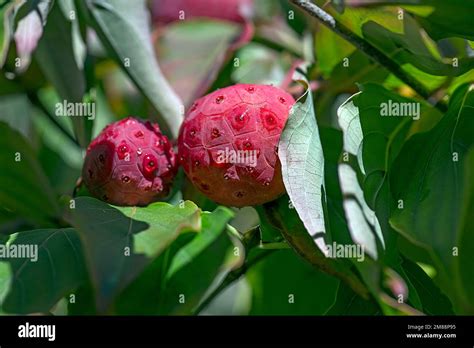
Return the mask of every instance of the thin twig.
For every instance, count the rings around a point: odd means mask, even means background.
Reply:
[[[264,250],[276,250],[287,249],[291,249],[291,246],[285,241],[281,241],[283,242],[269,242],[265,243],[261,242],[258,246],[259,249]]]
[[[429,100],[430,92],[417,80],[403,70],[401,66],[370,43],[358,36],[328,13],[316,5],[307,0],[290,0],[290,1],[313,17],[317,18],[319,20],[326,26],[340,36],[351,43],[357,48],[367,55],[367,56],[386,68],[398,78],[409,86],[424,99]],[[446,111],[447,107],[445,103],[438,103],[434,106],[442,111]]]

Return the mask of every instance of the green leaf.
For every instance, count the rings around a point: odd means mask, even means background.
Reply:
[[[234,208],[233,211],[235,215],[229,224],[239,232],[239,233],[244,234],[249,231],[253,229],[258,228],[260,221],[258,211],[258,207],[252,207],[248,206],[241,208]]]
[[[35,52],[35,56],[42,71],[55,88],[62,100],[61,102],[74,103],[82,103],[86,92],[86,81],[84,71],[78,66],[75,55],[72,38],[72,23],[64,17],[62,12],[59,6],[53,6],[49,14],[47,23],[42,37]],[[86,147],[90,141],[93,123],[92,118],[90,121],[88,115],[75,115],[70,117],[73,125],[76,138],[82,147]]]
[[[62,11],[65,18],[71,22],[71,42],[72,40],[74,54],[77,66],[82,70],[84,67],[84,62],[86,58],[87,52],[87,48],[81,33],[81,24],[77,15],[77,10],[73,0],[63,0],[58,3]]]
[[[343,205],[350,232],[353,240],[358,244],[363,245],[368,254],[376,260],[378,257],[377,239],[384,247],[384,240],[379,222],[374,211],[368,206],[365,200],[363,191],[357,179],[357,173],[348,163],[343,163],[338,165],[338,172],[341,189],[344,196]],[[357,156],[360,168],[364,174],[364,164],[362,156],[362,146],[364,138],[358,109],[353,99],[358,99],[359,93],[349,99],[338,108],[338,118],[339,124],[343,131],[344,150],[353,155]]]
[[[230,243],[229,234],[225,232],[227,222],[232,215],[230,211],[220,206],[212,213],[202,213],[202,230],[198,233],[183,233],[131,283],[120,295],[114,303],[114,313],[121,315],[189,314],[194,312],[194,307],[198,304],[205,292],[211,291],[214,285],[219,283],[229,270],[235,267],[236,262],[242,262],[241,257],[235,255],[235,246],[231,251],[230,247],[237,244]],[[242,257],[245,252],[241,251]]]
[[[458,76],[471,69],[474,65],[474,58],[462,58],[458,60],[458,66],[453,66],[452,59],[443,59],[438,51],[435,42],[426,35],[422,35],[423,30],[409,13],[404,12],[402,17],[400,17],[399,9],[386,7],[380,8],[351,8],[347,7],[342,15],[330,9],[330,13],[340,22],[347,27],[357,35],[373,44],[386,55],[394,60],[400,65],[409,64],[425,72],[433,75]],[[396,2],[398,3],[406,3],[410,0]],[[444,0],[429,0],[435,2],[441,2]],[[409,66],[403,68],[409,70]],[[452,18],[457,18],[454,14]]]
[[[165,77],[183,100],[185,106],[189,106],[194,100],[203,95],[214,81],[222,65],[230,58],[229,49],[234,39],[238,36],[241,29],[239,25],[230,22],[207,20],[179,21],[164,27],[155,45],[156,53]]]
[[[449,37],[457,36],[469,39],[474,41],[474,30],[472,26],[472,14],[474,10],[474,5],[472,2],[463,0],[453,0],[449,1],[441,0],[425,0],[421,1],[407,0],[366,0],[364,3],[371,6],[378,5],[384,6],[388,5],[401,6],[407,11],[417,16],[417,19],[434,39],[438,40]],[[364,4],[363,1],[359,0],[347,0],[346,3],[360,5]]]
[[[54,182],[54,191],[59,196],[66,194],[71,194],[77,182],[81,175],[81,169],[70,165],[57,153],[55,149],[50,147],[49,145],[42,142],[38,154],[38,158],[44,171],[50,182]],[[52,134],[56,133],[57,133],[53,131]]]
[[[315,90],[316,112],[318,119],[319,125],[333,126],[334,121],[337,117],[337,108],[346,97],[345,93],[350,92],[357,88],[357,84],[361,84],[371,82],[380,84],[384,82],[389,74],[388,70],[377,64],[360,51],[357,50],[347,57],[349,61],[343,61],[335,64],[332,70],[330,77],[324,83],[324,88]]]
[[[320,26],[315,37],[315,53],[317,60],[318,66],[324,76],[329,77],[335,66],[339,64],[344,58],[348,58],[355,51],[355,47],[350,43],[339,36],[330,29],[324,26]],[[351,62],[350,67],[353,62]]]
[[[91,283],[90,279],[86,279],[74,292],[75,300],[74,302],[68,301],[68,315],[72,316],[79,315],[97,315],[95,300],[95,295],[93,287]]]
[[[195,237],[192,242],[191,242],[181,249],[174,258],[168,271],[166,277],[168,281],[179,272],[187,266],[189,266],[198,255],[202,253],[208,246],[214,242],[216,238],[224,232],[228,223],[233,215],[232,211],[223,207],[219,207],[212,213],[203,213],[202,219],[202,232]]]
[[[200,227],[200,209],[192,203],[187,201],[184,205],[174,206],[160,202],[152,204],[147,207],[114,207],[90,197],[80,197],[75,199],[75,207],[67,212],[67,218],[80,234],[83,242],[84,251],[95,290],[98,310],[104,313],[117,294],[121,290],[138,276],[140,272],[165,250],[169,244],[173,242],[182,231],[191,230],[197,231]]]
[[[183,103],[170,86],[163,75],[157,62],[154,52],[149,27],[149,17],[145,0],[138,0],[131,3],[125,0],[115,0],[111,2],[103,0],[99,1],[87,0],[87,6],[92,24],[111,55],[130,77],[141,91],[150,101],[155,109],[159,111],[164,122],[163,127],[167,126],[174,136],[177,137],[183,117],[181,110]]]
[[[83,150],[74,140],[74,128],[70,121],[67,117],[56,117],[56,120],[59,126],[55,125],[51,119],[44,114],[47,112],[55,117],[56,105],[64,103],[60,98],[55,89],[51,88],[46,88],[38,91],[38,97],[39,101],[45,108],[45,112],[41,112],[37,109],[36,117],[32,117],[32,122],[41,141],[57,152],[65,163],[80,170],[82,168],[84,157]]]
[[[322,142],[325,155],[325,176],[327,191],[327,223],[331,227],[333,242],[342,245],[350,245],[354,243],[350,236],[359,244],[364,245],[363,253],[373,256],[377,250],[375,244],[381,244],[375,238],[375,228],[367,222],[374,218],[373,213],[367,206],[356,178],[352,176],[357,165],[351,156],[348,162],[346,158],[347,153],[342,154],[343,148],[343,141],[342,132],[331,128],[320,128]],[[382,312],[393,312],[393,303],[389,307],[381,300],[381,296],[388,296],[381,290],[381,277],[385,259],[379,258],[376,262],[372,258],[364,257],[363,259],[358,257],[350,259],[360,273],[366,285],[372,294],[376,304],[360,297],[352,290],[344,288],[339,290],[338,298],[332,308],[327,315],[340,315],[346,312],[354,314],[370,314]],[[409,299],[416,298],[416,293],[409,284]],[[393,260],[388,260],[398,270],[398,257]],[[398,279],[396,283],[405,288],[404,281]],[[370,212],[368,219],[364,214],[368,209]],[[347,191],[352,191],[352,194],[347,194]],[[366,233],[362,237],[360,232]],[[371,242],[372,249],[367,241]],[[346,192],[343,197],[342,191]],[[354,217],[360,220],[355,221]],[[358,176],[362,176],[359,171]]]
[[[267,221],[280,231],[286,240],[297,253],[314,267],[338,278],[344,281],[356,292],[362,296],[367,296],[367,289],[357,276],[353,271],[351,261],[347,259],[330,258],[326,257],[316,245],[304,226],[295,209],[290,208],[288,204],[288,196],[284,196],[276,200],[265,204],[264,209]]]
[[[343,196],[341,190],[338,172],[339,163],[343,148],[342,132],[333,128],[320,127],[321,140],[325,157],[325,178],[327,201],[327,223],[330,228],[333,241],[339,244],[351,244],[352,242],[343,207]]]
[[[256,206],[260,222],[258,227],[260,232],[260,242],[265,243],[278,242],[282,240],[283,238],[279,229],[272,225],[265,213],[265,210],[263,206]],[[287,203],[290,204],[290,202]]]
[[[328,84],[328,92],[336,94],[353,90],[357,83],[358,84],[373,82],[377,82],[382,83],[389,74],[385,68],[377,64],[363,53],[359,51],[356,51],[347,57],[349,65],[347,66],[344,61],[340,62],[334,66],[334,68],[331,73],[330,78],[327,82]]]
[[[280,85],[285,77],[285,73],[289,67],[283,60],[281,55],[265,46],[255,43],[250,43],[239,50],[236,56],[239,61],[239,66],[235,68],[232,74],[232,78],[235,83],[246,83],[265,84]]]
[[[448,83],[452,77],[440,76],[436,76],[425,72],[410,64],[404,64],[403,68],[408,75],[410,75],[418,81],[422,85],[428,90],[433,91],[441,87],[444,83]],[[408,86],[395,75],[394,74],[390,74],[383,84],[386,89],[392,90],[407,91],[409,96],[413,96],[413,94]],[[452,79],[454,80],[460,77],[456,77]],[[464,76],[469,73],[467,73],[460,76]]]
[[[454,315],[452,305],[449,299],[440,290],[430,277],[423,271],[421,267],[408,259],[404,258],[402,265],[403,269],[409,280],[413,284],[422,303],[422,311],[428,315]]]
[[[268,256],[247,271],[246,278],[252,290],[252,295],[250,315],[323,315],[334,301],[338,284],[338,280],[313,268],[300,259],[292,250],[280,250]]]
[[[456,292],[459,306],[468,312],[474,310],[472,299],[465,293],[466,289],[460,285],[456,266],[458,259],[452,248],[462,248],[461,239],[467,216],[463,215],[469,201],[470,187],[465,168],[468,150],[473,144],[472,129],[474,129],[474,119],[470,116],[471,110],[474,106],[474,88],[464,85],[453,94],[448,111],[439,123],[428,132],[416,134],[405,143],[393,165],[394,170],[391,176],[391,188],[394,198],[403,202],[403,209],[393,210],[390,221],[393,227],[407,238],[430,251],[440,273],[444,276],[446,289],[451,289],[450,294]],[[468,251],[473,245],[468,243]],[[454,273],[456,281],[451,280]],[[471,234],[473,228],[469,228]]]
[[[7,243],[2,246],[11,251],[15,250],[30,250],[29,258],[12,257],[6,258],[0,264],[0,284],[5,284],[6,277],[2,282],[2,273],[7,272],[7,276],[8,290],[5,295],[2,305],[3,310],[10,313],[21,314],[40,312],[47,312],[64,296],[75,290],[85,280],[85,268],[80,241],[76,232],[70,228],[65,229],[47,229],[22,232],[11,235]],[[8,265],[9,272],[4,268]],[[0,290],[0,301],[2,296]]]
[[[3,315],[8,314],[3,310],[2,305],[3,304],[5,297],[6,297],[11,286],[12,273],[9,264],[6,262],[0,262],[0,315]]]
[[[384,242],[379,221],[376,216],[374,211],[369,208],[365,201],[362,189],[357,180],[357,172],[348,164],[340,164],[338,168],[338,174],[342,192],[344,196],[343,205],[347,222],[352,239],[358,245],[364,246],[362,250],[376,260],[378,257],[378,251],[377,242],[381,243],[383,247]]]
[[[438,114],[433,108],[423,103],[410,99],[402,97],[375,84],[366,84],[361,87],[362,91],[348,99],[338,110],[338,120],[344,135],[344,149],[349,153],[357,157],[359,167],[362,173],[361,185],[365,202],[359,202],[366,214],[366,219],[372,220],[372,215],[370,211],[374,211],[381,227],[375,225],[378,238],[386,248],[386,252],[393,262],[397,261],[396,253],[395,234],[388,222],[392,210],[396,209],[390,189],[390,173],[393,163],[410,131],[414,132],[425,130],[426,126],[417,126],[419,122],[425,124],[429,124],[428,119],[432,119]],[[405,113],[409,108],[402,114],[406,117],[384,116],[382,111],[392,109],[391,105],[401,108],[401,106],[411,106],[413,114]]]
[[[163,299],[162,299],[164,288],[164,280],[169,266],[175,254],[198,234],[194,232],[181,233],[163,252],[141,271],[139,275],[118,295],[112,306],[114,315],[157,315],[162,307]],[[176,297],[171,300],[177,302]]]
[[[281,6],[282,14],[287,14],[292,13],[292,16],[286,15],[282,15],[285,20],[285,26],[287,26],[296,34],[302,35],[307,29],[308,21],[307,17],[299,11],[294,11],[294,7],[292,4],[285,0],[278,0]],[[266,1],[257,1],[255,2],[257,6]],[[271,0],[268,3],[275,1]]]
[[[37,161],[36,154],[21,134],[14,130],[4,123],[0,121],[0,147],[2,150],[0,153],[0,198],[1,206],[10,211],[22,217],[31,223],[38,224],[45,226],[51,225],[53,219],[59,215],[59,209],[54,196],[51,186]]]
[[[416,105],[420,107],[420,118],[429,117],[429,107],[416,101],[401,97],[375,84],[362,85],[361,91],[342,104],[338,111],[338,120],[344,134],[344,150],[357,157],[358,164],[347,162],[339,165],[339,177],[344,198],[344,208],[350,231],[354,240],[364,245],[367,253],[373,257],[379,255],[379,262],[356,264],[364,279],[385,314],[396,313],[414,313],[413,308],[399,305],[382,291],[383,273],[385,277],[385,282],[392,284],[390,290],[399,292],[402,288],[407,290],[409,304],[419,310],[423,310],[417,291],[400,267],[400,258],[398,254],[397,235],[388,222],[391,213],[396,207],[390,191],[390,169],[413,124],[420,121],[413,121],[412,118],[418,119],[417,115],[403,114],[404,118],[384,116],[383,110],[391,105]]]
[[[324,158],[314,111],[313,100],[306,78],[297,75],[296,77],[305,87],[305,93],[292,108],[287,122],[280,138],[278,153],[282,169],[282,175],[286,190],[297,212],[314,242],[324,254],[327,254],[325,237],[326,231],[323,206],[325,202],[324,191]]]
[[[357,35],[361,37],[363,36],[363,25],[369,22],[372,22],[388,29],[393,32],[401,34],[404,32],[403,21],[398,18],[398,13],[395,9],[385,8],[379,8],[377,9],[360,7],[354,8],[346,7],[343,13],[338,13],[332,9],[328,9],[333,16]]]
[[[474,3],[462,0],[452,0],[448,2],[441,0],[425,0],[418,6],[403,6],[409,11],[419,16],[419,20],[423,26],[434,39],[438,40],[444,38],[456,36],[466,38],[470,40],[474,40],[474,30],[472,24],[472,14],[474,10]]]
[[[338,120],[344,134],[344,149],[357,157],[359,166],[365,177],[378,171],[387,172],[391,164],[398,153],[410,127],[413,119],[424,118],[426,112],[431,109],[425,104],[411,99],[402,97],[377,85],[369,83],[362,86],[361,91],[349,99],[338,108]],[[402,111],[398,112],[405,117],[383,116],[384,109],[390,111],[392,105],[401,109],[401,105],[409,105],[411,109],[405,108],[413,111],[413,115],[406,114]],[[373,207],[373,197],[367,202]],[[417,105],[420,109],[417,116]]]
[[[373,22],[368,22],[363,25],[363,36],[388,56],[395,60],[399,65],[410,64],[423,71],[432,75],[441,76],[458,76],[470,70],[474,67],[474,59],[470,58],[459,58],[457,67],[450,58],[444,60],[440,59],[438,52],[434,52],[439,56],[434,55],[427,45],[435,43],[425,42],[429,39],[421,37],[421,29],[413,18],[408,14],[404,14],[403,20],[404,26],[404,32],[401,34],[395,33],[384,27]]]
[[[343,283],[341,282],[338,287],[335,301],[326,313],[323,314],[331,316],[342,315],[378,315],[382,314],[377,304],[373,301],[366,300],[361,297],[352,291],[352,289]]]
[[[9,124],[9,126],[18,131],[26,138],[30,138],[33,134],[31,124],[31,115],[32,111],[31,109],[31,105],[26,95],[20,94],[8,94],[10,95],[0,96],[0,110],[2,110],[0,116],[0,120],[5,122]],[[21,115],[21,117],[17,116]]]
[[[361,166],[361,170],[363,170],[363,164],[359,155],[360,149],[363,139],[363,134],[359,115],[359,111],[357,107],[352,99],[356,97],[360,92],[347,99],[338,109],[338,122],[343,132],[344,150],[353,155],[358,157],[359,165]]]
[[[474,147],[471,146],[465,157],[464,176],[463,186],[465,189],[463,197],[463,208],[462,212],[463,216],[463,225],[459,231],[458,243],[459,247],[459,257],[455,260],[457,261],[455,266],[459,276],[459,285],[463,290],[461,293],[464,303],[471,302],[471,315],[474,310],[472,295],[474,292],[474,270],[472,266],[472,256],[474,252],[474,236],[471,221],[472,216],[474,216],[474,180],[472,179],[474,174]]]
[[[192,241],[182,247],[173,258],[165,278],[164,291],[161,301],[160,313],[185,314],[191,314],[195,306],[197,306],[201,299],[223,267],[226,257],[232,246],[232,244],[226,232],[226,228],[227,224],[233,215],[231,211],[222,207],[218,207],[213,213],[203,213],[202,218],[202,231],[196,235]],[[179,297],[184,294],[185,303],[180,303]]]

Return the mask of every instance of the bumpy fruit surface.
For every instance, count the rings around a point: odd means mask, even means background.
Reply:
[[[111,204],[130,206],[136,205],[143,206],[166,196],[169,192],[172,180],[176,173],[176,160],[169,141],[161,132],[157,124],[142,121],[129,117],[109,125],[94,139],[88,147],[82,173],[83,181],[92,195]]]
[[[277,154],[279,139],[294,100],[291,95],[274,86],[240,84],[218,90],[196,101],[190,109],[180,131],[179,142],[179,159],[188,177],[197,188],[211,199],[221,204],[238,207],[257,205],[273,200],[285,191],[281,175],[281,167]]]
[[[153,0],[151,9],[154,22],[162,22],[167,23],[180,20],[201,17],[215,18],[235,22],[243,22],[246,16],[250,16],[253,11],[253,0]]]

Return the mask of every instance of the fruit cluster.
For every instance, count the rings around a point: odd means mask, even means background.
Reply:
[[[280,163],[277,154],[279,139],[291,108],[295,101],[291,95],[274,86],[238,84],[211,93],[197,100],[190,109],[182,125],[178,141],[179,161],[190,181],[206,196],[218,203],[238,207],[258,205],[273,200],[284,192]],[[146,205],[167,195],[177,170],[174,152],[167,137],[161,133],[158,125],[128,117],[106,127],[88,148],[83,170],[83,179],[91,194],[110,203],[120,205]]]

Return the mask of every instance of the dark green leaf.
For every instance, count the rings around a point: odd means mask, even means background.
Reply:
[[[454,315],[452,305],[449,299],[440,290],[429,276],[415,263],[404,257],[402,265],[404,271],[408,278],[415,288],[421,300],[423,308],[423,312],[429,315]]]
[[[167,246],[184,230],[200,230],[200,211],[193,203],[187,202],[179,206],[173,206],[166,203],[155,203],[143,208],[137,207],[118,208],[89,197],[77,197],[75,201],[75,207],[69,210],[67,218],[80,234],[83,241],[85,255],[96,292],[96,298],[98,309],[102,312],[106,310],[116,295],[121,290],[140,274],[142,270],[164,251]]]
[[[7,280],[8,286],[2,306],[4,311],[11,313],[21,314],[39,312],[47,312],[64,296],[75,290],[85,279],[85,268],[80,241],[76,232],[72,228],[62,229],[34,230],[11,235],[8,242],[1,247],[11,250],[16,249],[31,250],[31,258],[12,257],[3,259],[0,266],[0,284],[2,284],[2,274],[5,270],[7,264],[9,271],[3,281]],[[2,296],[0,290],[0,301]]]
[[[63,102],[70,103],[82,103],[87,89],[85,75],[77,63],[72,40],[72,23],[65,18],[59,6],[53,6],[49,14],[47,23],[42,37],[35,52],[35,56],[42,71],[56,89]],[[93,123],[93,119],[87,115],[75,115],[70,117],[74,126],[74,130],[76,138],[82,147],[86,147],[90,141]]]
[[[26,95],[20,94],[14,94],[12,95],[6,95],[0,97],[0,110],[2,110],[0,116],[0,120],[8,123],[10,127],[18,131],[26,138],[31,138],[33,134],[31,124],[31,105]]]
[[[258,263],[249,270],[246,276],[252,291],[252,303],[250,315],[323,315],[334,301],[338,283],[337,279],[316,270],[298,258],[293,250],[279,250]]]
[[[164,280],[171,261],[179,250],[193,239],[198,234],[195,232],[181,233],[177,239],[173,241],[171,245],[148,265],[143,270],[118,296],[113,305],[113,313],[119,315],[157,315],[162,307],[163,302]],[[176,304],[176,297],[171,300]]]
[[[464,176],[463,186],[465,189],[463,196],[463,206],[462,210],[463,218],[462,227],[460,227],[458,240],[459,250],[459,255],[456,261],[456,268],[459,273],[459,285],[461,288],[460,295],[464,304],[470,303],[470,309],[465,311],[474,313],[474,307],[472,297],[474,293],[474,267],[472,267],[472,255],[474,255],[474,237],[471,219],[474,214],[474,147],[471,146],[465,157]]]
[[[471,110],[474,106],[474,92],[472,87],[462,86],[452,96],[449,109],[441,121],[430,132],[416,134],[405,143],[393,165],[394,170],[391,180],[392,195],[403,202],[403,208],[393,211],[390,222],[394,228],[406,237],[431,251],[439,271],[446,279],[445,285],[452,290],[456,289],[458,296],[472,306],[472,302],[463,294],[465,290],[456,281],[452,282],[452,274],[457,275],[455,268],[458,261],[455,250],[462,247],[460,239],[465,224],[463,212],[469,199],[463,200],[466,195],[471,195],[465,170],[467,151],[473,143],[472,130],[474,126]],[[463,307],[467,312],[472,311],[472,307]]]
[[[2,207],[16,214],[33,223],[42,224],[43,227],[51,224],[53,218],[59,216],[59,210],[51,186],[37,161],[37,156],[34,151],[21,134],[14,130],[4,123],[0,121],[0,147],[2,150],[0,153],[0,200]]]
[[[162,126],[168,126],[173,135],[177,136],[181,122],[183,118],[182,102],[165,79],[156,60],[152,45],[151,35],[149,29],[149,17],[144,0],[137,0],[131,4],[128,0],[102,1],[94,1],[88,0],[87,4],[91,20],[94,27],[111,54],[116,60],[120,67],[124,69],[142,92],[159,112],[166,123]]]
[[[418,15],[420,21],[431,36],[437,40],[448,37],[456,36],[474,40],[474,29],[472,25],[472,14],[474,10],[474,3],[463,0],[450,0],[449,2],[442,0],[424,0],[420,6],[403,6],[409,11]]]
[[[279,230],[292,248],[304,259],[317,269],[319,269],[344,281],[355,291],[363,296],[367,296],[367,288],[360,281],[353,271],[351,262],[347,259],[327,258],[315,244],[303,224],[295,210],[290,208],[288,204],[288,196],[283,196],[275,201],[265,204],[264,209],[267,219],[273,226]]]
[[[410,65],[432,75],[458,76],[471,69],[474,65],[474,58],[459,58],[457,67],[453,65],[452,59],[443,59],[439,53],[434,41],[426,35],[422,35],[423,30],[410,14],[395,8],[383,7],[385,8],[346,8],[342,15],[333,10],[329,11],[339,21],[359,36],[365,39],[379,49],[386,55],[401,65],[407,64],[403,69],[410,69]],[[436,2],[441,0],[431,0]]]
[[[320,69],[324,77],[329,77],[334,68],[341,63],[344,58],[349,58],[355,49],[353,45],[339,36],[330,29],[322,25],[316,33],[315,42],[315,55],[317,59],[319,69]],[[354,63],[349,59],[350,66]]]
[[[401,65],[406,64],[410,64],[423,71],[432,75],[443,76],[458,76],[470,70],[474,67],[474,59],[470,58],[459,58],[456,66],[451,59],[442,59],[433,55],[433,51],[427,47],[426,39],[421,36],[419,27],[416,22],[409,14],[405,14],[403,20],[404,26],[404,30],[402,34],[395,33],[374,22],[368,22],[363,25],[363,36],[387,55]]]
[[[226,232],[226,226],[233,214],[230,210],[219,206],[213,213],[203,213],[202,218],[202,230],[191,242],[183,246],[176,254],[172,260],[164,281],[164,291],[161,304],[160,313],[185,314],[190,314],[195,306],[197,306],[204,295],[223,266],[227,253],[230,251],[232,244]],[[179,302],[181,296],[185,296],[182,298],[184,303]]]
[[[333,241],[339,244],[349,244],[353,243],[349,231],[343,207],[343,198],[341,190],[338,171],[339,163],[343,148],[342,132],[333,128],[320,127],[321,140],[325,157],[325,177],[327,201],[327,223],[330,228]]]
[[[341,315],[380,315],[381,313],[380,309],[374,301],[365,300],[361,297],[352,291],[350,287],[341,282],[338,287],[335,301],[326,313],[323,314],[332,316]]]
[[[396,262],[395,235],[388,222],[389,217],[395,205],[394,200],[390,192],[390,171],[393,162],[405,140],[409,131],[417,131],[414,127],[418,122],[426,122],[425,118],[431,119],[436,113],[433,108],[423,103],[397,95],[374,84],[367,84],[362,86],[362,91],[344,103],[338,110],[339,122],[344,134],[344,149],[358,158],[359,167],[363,175],[363,182],[364,197],[368,207],[376,213],[383,235],[376,229],[379,238],[386,247],[387,257],[391,258],[392,262]],[[398,107],[407,106],[405,111],[398,113],[405,117],[384,116],[383,110],[391,111],[393,106]],[[418,127],[418,131],[423,130],[423,127]],[[367,215],[370,221],[370,214]],[[362,207],[366,203],[362,202]]]

